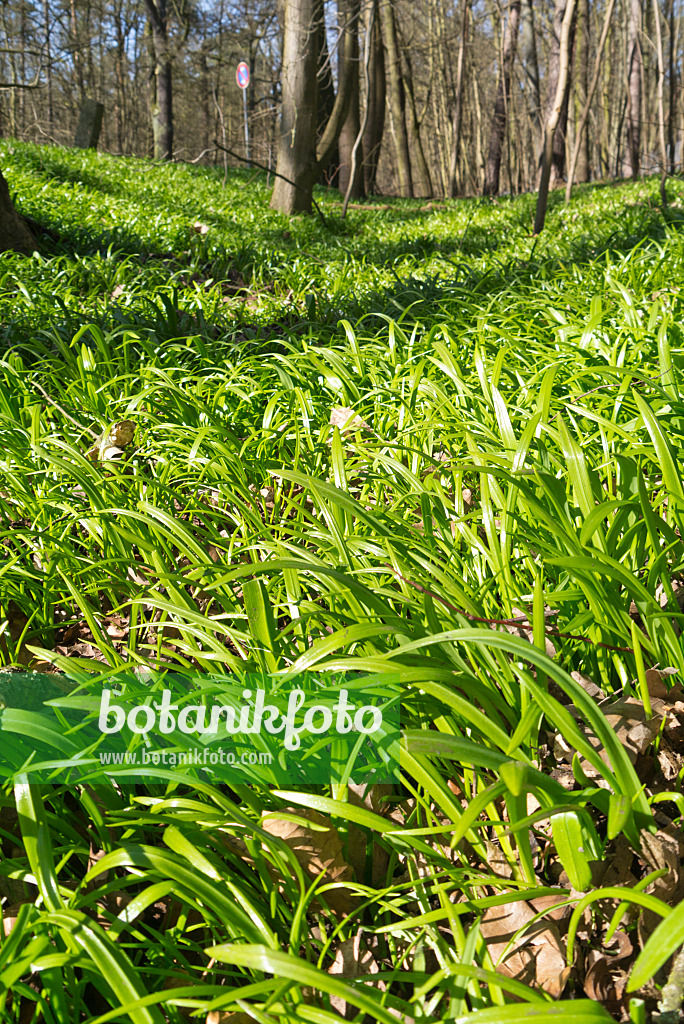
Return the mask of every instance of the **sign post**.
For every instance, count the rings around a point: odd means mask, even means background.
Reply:
[[[248,117],[247,98],[247,89],[250,79],[250,70],[248,64],[244,62],[240,62],[237,67],[236,72],[236,78],[237,84],[242,91],[243,97],[244,123],[244,127],[246,154],[247,165],[250,166],[250,147]]]

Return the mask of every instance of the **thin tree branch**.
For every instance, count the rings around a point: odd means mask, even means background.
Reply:
[[[298,184],[270,167],[250,158],[249,163],[285,181],[294,187],[308,195],[308,190]],[[218,149],[221,150],[239,160],[243,163],[247,163],[246,157],[221,145],[215,138],[214,142]],[[311,200],[324,226],[328,229],[329,225],[319,205],[312,195]]]

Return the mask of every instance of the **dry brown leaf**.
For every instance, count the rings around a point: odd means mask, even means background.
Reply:
[[[7,937],[10,933],[16,923],[17,917],[23,903],[16,903],[2,908],[2,923],[4,936]]]
[[[519,620],[520,625],[513,625],[509,624],[498,627],[501,630],[506,631],[523,639],[534,644],[534,637],[530,622],[526,612],[514,606],[512,609],[513,614],[512,618]],[[550,658],[554,658],[558,652],[548,636],[545,636],[545,652]],[[545,608],[545,618],[548,617],[547,613],[552,614],[551,609]]]
[[[544,912],[546,916],[557,922],[562,922],[565,918],[569,918],[573,910],[573,906],[569,904],[562,906],[558,905],[566,901],[567,896],[563,894],[549,894],[549,895],[537,897],[528,901],[537,914]],[[562,929],[562,933],[565,934],[565,929]]]
[[[481,920],[480,929],[497,971],[522,982],[542,989],[556,999],[560,998],[572,969],[566,966],[566,958],[557,925],[552,921],[539,920],[530,925],[537,912],[525,901],[515,901],[502,906],[488,908]],[[525,930],[511,943],[509,951],[505,953],[509,943],[521,927]]]
[[[602,1004],[612,1011],[616,1010],[621,999],[629,976],[621,963],[633,954],[633,945],[629,937],[623,930],[615,933],[614,940],[618,945],[617,954],[608,955],[602,950],[592,949],[586,954],[585,963],[586,972],[584,980],[584,991],[589,998]]]
[[[107,621],[105,628],[105,630],[108,636],[114,639],[122,639],[126,637],[127,633],[127,627],[120,616],[114,616]]]
[[[668,689],[664,683],[662,674],[656,669],[652,668],[646,670],[645,675],[649,695],[654,698],[667,699],[668,695]]]
[[[342,883],[352,880],[353,870],[344,857],[342,840],[328,818],[319,812],[306,808],[292,808],[284,808],[282,812],[305,820],[304,824],[284,819],[275,815],[264,817],[261,823],[263,829],[271,835],[282,839],[293,852],[304,871],[312,879],[324,875],[324,883]],[[335,913],[343,917],[351,910],[351,895],[347,887],[326,891],[322,897]]]
[[[347,980],[363,977],[379,973],[380,968],[372,953],[362,938],[362,929],[359,929],[354,937],[340,943],[337,949],[335,961],[328,970],[329,974],[338,976]],[[358,1014],[358,1009],[339,996],[331,996],[330,1001],[332,1006],[343,1018],[347,1019]],[[381,991],[385,991],[386,987],[385,983],[380,980],[377,985]]]
[[[642,702],[632,697],[617,701],[611,699],[598,703],[607,721],[624,747],[632,764],[636,763],[637,757],[645,753],[657,735],[663,723],[664,714],[660,710],[657,704],[653,704],[653,716],[648,719]],[[578,726],[604,762],[610,765],[610,758],[602,743],[585,723],[580,720]],[[554,754],[557,759],[571,761],[576,751],[562,736],[558,735],[554,737]],[[589,778],[597,778],[599,773],[583,757],[580,761],[583,770]],[[576,718],[580,718],[579,712],[571,705],[566,708]]]
[[[349,407],[332,407],[330,415],[330,426],[337,426],[343,434],[363,429],[370,429],[368,424]]]
[[[490,871],[498,877],[509,879],[513,878],[513,869],[500,846],[485,838],[484,837],[483,842],[487,851],[487,865]]]
[[[208,1013],[205,1024],[255,1024],[254,1018],[242,1011],[237,1012],[214,1010]]]
[[[571,674],[572,679],[576,682],[580,684],[587,694],[591,697],[598,700],[604,699],[605,695],[601,689],[589,678],[574,670]]]
[[[662,735],[660,742],[657,755],[658,764],[664,778],[668,783],[677,778],[684,765],[684,760],[679,752],[674,750],[671,745],[667,735]]]
[[[671,824],[654,835],[644,829],[640,834],[641,854],[649,870],[667,869],[667,875],[656,879],[647,887],[646,892],[655,896],[667,904],[672,906],[681,902],[684,897],[684,876],[682,872],[682,862],[684,855],[684,838],[679,828]],[[644,910],[639,919],[639,934],[642,942],[649,936],[661,919],[652,912]]]

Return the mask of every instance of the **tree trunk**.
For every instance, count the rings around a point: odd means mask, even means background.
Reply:
[[[385,0],[379,0],[380,21],[387,62],[390,98],[390,107],[397,165],[400,196],[411,197],[413,193],[410,158],[405,116],[405,98],[397,40],[393,5]]]
[[[559,36],[559,56],[556,94],[545,127],[542,171],[534,225],[534,234],[537,235],[544,227],[548,198],[549,185],[553,155],[554,136],[560,119],[564,99],[567,95],[569,73],[571,38],[571,30],[574,14],[575,0],[568,0],[564,15]]]
[[[491,196],[499,193],[501,156],[506,131],[508,111],[510,104],[510,78],[516,50],[521,7],[521,0],[510,0],[509,15],[504,35],[501,62],[493,117],[491,126],[484,187],[483,194]]]
[[[457,69],[455,104],[453,118],[453,130],[451,160],[449,173],[448,194],[451,199],[456,195],[456,181],[461,135],[465,65],[465,49],[467,41],[470,7],[470,0],[463,0],[463,15]]]
[[[287,0],[284,13],[283,61],[281,83],[281,117],[279,129],[277,164],[276,171],[278,175],[271,198],[271,207],[287,214],[310,213],[313,186],[317,179],[316,142],[318,111],[316,80],[318,65],[318,48],[320,21],[324,14],[319,0]]]
[[[642,21],[642,9],[641,0],[630,0],[629,36],[628,45],[628,91],[627,114],[627,128],[629,167],[632,178],[638,178],[640,171],[641,134],[640,130],[641,106],[641,67],[642,61],[640,37]]]
[[[413,156],[411,172],[413,191],[413,195],[418,198],[429,198],[433,195],[430,173],[425,157],[420,134],[420,126],[417,115],[413,85],[413,76],[409,50],[405,47],[404,54],[406,65],[406,72],[404,76],[405,90],[408,102],[406,108],[409,145],[409,151]]]
[[[124,150],[123,131],[125,116],[125,93],[126,79],[124,70],[125,42],[122,20],[122,12],[120,4],[116,9],[114,18],[115,22],[116,41],[115,56],[115,76],[116,80],[115,103],[115,117],[117,148],[119,155],[123,155]]]
[[[477,75],[473,75],[471,79],[473,86],[473,94],[475,114],[475,149],[476,171],[475,177],[476,183],[476,191],[479,192],[484,186],[485,174],[483,154],[483,136],[482,115]]]
[[[78,91],[78,100],[79,106],[84,97],[84,81],[82,63],[82,55],[80,49],[80,42],[77,24],[76,9],[76,5],[75,0],[70,0],[70,24],[71,44],[73,63],[76,74],[77,87]]]
[[[326,32],[325,20],[322,16],[318,22],[316,43],[318,55],[318,69],[317,73],[318,91],[317,115],[318,123],[317,129],[319,138],[321,136],[334,108],[335,100],[335,87],[331,61]],[[339,167],[339,151],[336,146],[331,155],[330,166],[326,181],[330,185],[336,187],[338,183]]]
[[[574,116],[575,134],[585,106],[588,92],[589,56],[589,0],[579,0],[578,5],[576,40],[576,59],[575,64],[577,71],[575,78],[575,107]],[[577,152],[576,172],[575,176],[577,183],[587,183],[590,179],[589,144],[589,137],[587,132],[583,132],[579,137],[579,148]]]
[[[674,0],[669,0],[668,20],[669,28],[669,52],[668,56],[669,76],[669,99],[668,122],[668,145],[670,174],[675,175],[675,155],[676,151],[675,138],[676,101],[677,93],[677,76],[675,62],[675,15]]]
[[[575,169],[577,163],[585,128],[600,75],[602,58],[607,38],[613,11],[615,4],[615,0],[608,0],[608,5],[605,13],[604,22],[596,56],[594,70],[577,129],[566,187],[565,200],[566,204],[570,201]]]
[[[49,6],[48,0],[43,0],[43,11],[45,31],[45,50],[46,72],[47,102],[47,111],[48,131],[51,133],[54,119],[53,106],[53,81],[52,64],[51,41],[51,30]]]
[[[547,103],[545,123],[548,125],[555,106],[561,61],[561,37],[568,0],[555,0],[552,39],[549,57]],[[553,187],[561,180],[565,179],[565,146],[569,97],[567,87],[563,94],[552,145],[552,154],[550,172],[549,187]],[[568,61],[567,71],[569,76],[573,40],[574,18],[570,26]],[[542,151],[541,164],[543,165],[544,151]]]
[[[11,250],[26,254],[31,254],[36,246],[32,235],[24,220],[16,211],[11,201],[7,182],[0,171],[0,252]]]
[[[153,131],[153,154],[155,159],[170,161],[173,157],[173,96],[172,59],[169,46],[167,0],[145,0],[149,20],[154,58],[154,87],[150,111]]]
[[[380,151],[384,132],[386,96],[386,88],[384,54],[379,19],[378,0],[370,0],[375,7],[371,46],[371,58],[369,73],[369,86],[366,102],[368,114],[362,142],[363,146],[363,158],[364,180],[366,193],[370,195],[376,193],[376,182]],[[371,17],[373,12],[369,10],[366,17]]]
[[[360,85],[359,62],[359,34],[358,30],[360,9],[360,0],[352,0],[349,13],[354,20],[348,35],[350,46],[348,54],[340,45],[340,61],[351,61],[350,76],[350,94],[349,107],[338,139],[339,161],[339,169],[338,188],[345,196],[349,185],[352,167],[352,154],[360,128]],[[354,177],[349,194],[350,199],[362,198],[365,193],[362,161],[357,159],[354,173]],[[340,19],[348,15],[342,6],[338,12]],[[340,20],[340,32],[344,32],[344,27]]]
[[[283,62],[281,80],[282,97],[275,185],[271,198],[271,207],[287,214],[311,213],[313,187],[322,171],[327,165],[338,140],[347,112],[351,89],[351,61],[341,59],[337,94],[332,112],[317,144],[318,112],[318,95],[317,74],[319,59],[320,22],[324,15],[323,0],[287,0],[284,13]],[[344,37],[341,41],[341,53],[350,53],[352,25],[349,11],[356,0],[338,0],[339,7],[346,11]]]
[[[526,77],[530,88],[534,123],[541,135],[542,129],[542,117],[540,91],[540,81],[533,7],[532,0],[523,0],[521,10],[521,56]]]
[[[658,71],[657,94],[658,116],[658,134],[661,168],[661,181],[660,188],[662,205],[664,209],[667,205],[666,179],[668,171],[667,164],[667,150],[665,138],[664,93],[664,66],[662,36],[660,20],[660,11],[657,0],[653,0],[653,9],[656,40],[656,48]]]

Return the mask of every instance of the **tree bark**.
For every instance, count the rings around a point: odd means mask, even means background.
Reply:
[[[70,0],[70,28],[73,63],[76,74],[79,106],[83,99],[85,90],[79,34],[77,26],[76,5],[75,0]]]
[[[387,60],[390,100],[390,108],[395,147],[400,196],[411,197],[413,193],[409,147],[405,116],[405,96],[397,40],[393,6],[389,0],[379,0],[380,23]]]
[[[0,171],[0,252],[11,250],[26,254],[31,254],[36,246],[31,232],[23,219],[16,211],[11,200],[7,183],[4,177]]]
[[[502,148],[506,132],[508,112],[510,104],[510,78],[516,50],[521,7],[521,0],[509,0],[509,15],[504,35],[501,60],[493,118],[491,125],[483,195],[497,195],[499,191]]]
[[[432,185],[430,173],[425,157],[420,134],[420,126],[417,115],[413,85],[413,74],[409,51],[405,47],[404,54],[406,65],[406,72],[403,77],[407,101],[406,110],[409,145],[409,151],[413,158],[411,168],[413,195],[417,198],[429,198],[432,194]]]
[[[344,51],[340,45],[340,61],[345,62],[350,61],[350,96],[347,114],[342,126],[338,142],[339,156],[339,173],[338,188],[346,196],[352,172],[352,155],[360,127],[360,85],[359,62],[359,34],[358,30],[360,10],[360,0],[351,0],[349,13],[341,6],[337,15],[341,19],[349,14],[353,20],[350,33],[344,33],[345,26],[340,22],[340,30],[343,39],[348,38],[350,46],[349,52]],[[349,199],[362,198],[365,194],[362,161],[357,159],[349,193]]]
[[[555,0],[552,39],[549,57],[547,103],[545,123],[548,124],[555,106],[561,61],[561,37],[568,0]],[[560,111],[556,121],[556,126],[553,140],[549,187],[554,187],[557,183],[565,178],[565,149],[569,96],[566,81],[566,88],[563,94]],[[570,66],[573,42],[574,17],[570,25],[568,41],[568,59],[567,74],[569,79]],[[543,163],[544,156],[542,151],[541,163]],[[573,2],[573,12],[575,7]]]
[[[574,121],[576,134],[578,124],[587,101],[588,89],[589,63],[589,0],[578,0],[576,42],[575,111]],[[575,176],[578,183],[587,183],[590,179],[589,139],[588,133],[584,132],[579,135],[579,148],[577,153],[576,172]]]
[[[366,98],[367,112],[366,126],[362,137],[364,178],[366,194],[375,194],[380,151],[384,132],[386,96],[386,88],[384,54],[379,19],[378,0],[371,0],[375,9],[371,43],[371,59],[369,73],[369,86]],[[371,17],[373,13],[369,10],[366,17]]]
[[[328,164],[347,114],[351,82],[351,62],[341,57],[338,90],[333,109],[317,145],[318,111],[317,71],[319,60],[320,23],[324,15],[323,0],[287,0],[284,13],[283,62],[281,81],[282,96],[276,171],[278,175],[271,198],[271,207],[287,214],[311,213],[313,187],[322,171]],[[349,53],[351,48],[349,36],[352,30],[349,12],[354,0],[337,0],[346,13],[344,37],[341,41],[341,53]]]
[[[677,86],[677,76],[675,62],[675,13],[674,0],[669,0],[668,20],[669,30],[669,52],[668,56],[669,78],[668,140],[670,174],[675,175],[675,155],[676,151],[675,140],[675,129]]]
[[[154,87],[150,111],[153,131],[153,155],[156,160],[171,160],[173,156],[173,94],[172,61],[169,44],[167,0],[145,0],[151,32],[152,50],[154,57]]]
[[[52,131],[54,117],[53,110],[53,81],[52,64],[51,41],[51,29],[49,5],[48,0],[43,0],[43,12],[45,36],[46,83],[47,89],[47,113],[48,131]]]
[[[542,118],[540,88],[540,81],[533,7],[532,0],[523,0],[521,10],[521,53],[525,74],[531,90],[532,105],[534,122],[540,135],[542,131]]]
[[[568,0],[562,23],[559,40],[559,56],[558,77],[555,97],[545,127],[542,171],[534,225],[534,234],[538,235],[544,226],[548,199],[549,185],[553,155],[554,136],[560,119],[563,102],[567,95],[570,58],[570,46],[571,28],[574,14],[575,0]]]
[[[627,125],[629,168],[632,178],[638,178],[640,171],[641,131],[640,121],[641,117],[641,69],[642,61],[640,35],[642,24],[642,0],[630,0],[629,36],[628,43],[628,84]]]
[[[276,172],[284,177],[276,179],[270,206],[287,214],[311,213],[311,194],[318,175],[318,165],[316,159],[316,136],[318,124],[318,91],[316,87],[318,58],[319,25],[324,13],[319,0],[287,0],[284,13],[283,61],[281,83],[281,114]]]
[[[317,113],[317,128],[319,138],[322,134],[334,108],[335,100],[335,85],[327,39],[325,19],[321,16],[317,29],[318,68],[317,73],[318,92]],[[327,176],[327,183],[332,186],[338,186],[339,164],[339,150],[337,146],[332,150],[329,172]]]
[[[451,161],[450,165],[448,194],[451,199],[456,195],[456,181],[461,135],[461,128],[463,104],[463,88],[465,69],[465,49],[467,41],[471,0],[463,0],[463,15],[457,69],[455,104],[453,118],[453,131]]]
[[[658,70],[657,93],[658,117],[658,133],[661,167],[661,181],[660,185],[661,201],[664,209],[667,205],[666,177],[668,172],[667,161],[667,150],[665,138],[664,93],[664,64],[662,38],[658,0],[653,0],[653,10],[656,41],[656,49]]]
[[[602,58],[607,38],[613,11],[615,4],[615,0],[609,0],[604,19],[603,26],[596,57],[594,70],[577,130],[566,187],[565,200],[566,204],[570,201],[575,169],[577,163],[583,135],[600,75]]]

